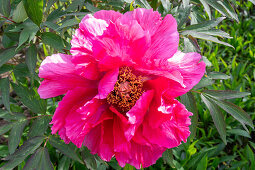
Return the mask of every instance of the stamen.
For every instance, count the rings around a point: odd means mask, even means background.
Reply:
[[[134,106],[136,102],[142,94],[143,92],[142,88],[143,84],[142,78],[143,77],[134,75],[129,67],[121,67],[119,73],[118,80],[116,83],[112,92],[108,94],[107,98],[107,102],[112,105],[120,112],[124,113],[128,111]]]

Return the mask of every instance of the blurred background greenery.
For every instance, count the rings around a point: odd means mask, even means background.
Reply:
[[[37,90],[40,80],[38,76],[38,68],[43,59],[47,56],[58,52],[69,53],[71,38],[80,21],[86,14],[101,10],[116,10],[123,13],[138,7],[151,8],[158,11],[164,16],[170,13],[178,20],[178,29],[181,35],[180,48],[187,52],[194,51],[201,52],[207,65],[207,70],[206,74],[199,84],[189,93],[179,98],[193,114],[191,129],[192,133],[188,141],[175,148],[167,150],[156,164],[146,169],[213,169],[255,169],[255,133],[253,129],[255,102],[255,13],[254,0],[247,1],[243,0],[159,0],[103,0],[99,1],[93,0],[0,0],[0,88],[1,92],[0,105],[0,155],[1,159],[0,163],[1,169],[73,169],[77,170],[84,169],[121,169],[113,158],[111,162],[103,162],[97,155],[92,155],[85,147],[78,149],[72,144],[67,145],[56,135],[51,135],[49,123],[61,97],[44,100],[40,99]],[[134,167],[127,165],[124,169],[135,169]]]

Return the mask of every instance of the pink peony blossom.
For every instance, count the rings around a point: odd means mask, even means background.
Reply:
[[[58,133],[66,143],[72,142],[79,148],[83,145],[89,148],[93,154],[97,154],[104,160],[109,162],[114,155],[122,168],[127,163],[139,168],[147,167],[155,163],[166,149],[176,147],[187,140],[190,133],[189,129],[191,113],[175,98],[186,93],[199,82],[205,71],[205,64],[198,53],[183,53],[178,50],[179,37],[176,21],[171,14],[163,17],[156,11],[139,8],[124,14],[113,11],[98,11],[93,15],[86,15],[82,20],[71,42],[71,55],[57,54],[48,57],[43,61],[39,70],[39,77],[44,78],[38,90],[41,98],[49,98],[65,94],[54,114],[52,121],[52,134]]]

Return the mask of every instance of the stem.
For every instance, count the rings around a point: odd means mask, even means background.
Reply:
[[[16,24],[16,22],[11,19],[6,17],[2,15],[1,16],[2,18],[6,18],[5,19],[10,21]]]
[[[44,148],[45,148],[47,143],[49,139],[49,138],[48,136],[44,144]]]
[[[27,118],[28,120],[40,117],[47,116],[54,116],[52,115],[39,115],[41,116],[29,117]]]
[[[202,94],[202,92],[191,90],[189,91],[194,92],[199,94]]]

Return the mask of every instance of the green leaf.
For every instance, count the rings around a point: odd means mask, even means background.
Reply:
[[[200,0],[200,1],[204,7],[207,14],[208,14],[209,18],[210,20],[211,18],[211,12],[210,8],[208,4],[205,0]]]
[[[66,157],[68,156],[63,156],[60,160],[58,166],[58,170],[69,170],[69,169],[71,162],[70,158]]]
[[[49,140],[50,144],[54,146],[56,148],[62,153],[74,160],[79,161],[77,162],[83,163],[79,157],[76,153],[71,147],[71,146],[64,143],[64,142],[57,138],[53,136],[51,136]]]
[[[219,108],[210,98],[202,94],[201,93],[201,97],[203,101],[209,110],[212,117],[214,123],[220,135],[220,136],[225,144],[227,143],[226,138],[226,124],[224,120],[224,117]]]
[[[241,98],[249,95],[251,94],[247,92],[243,92],[228,90],[205,90],[204,93],[205,93],[216,99],[218,99],[222,100],[226,99]]]
[[[36,138],[32,138],[24,142],[24,144],[14,153],[10,155],[3,159],[5,160],[9,160],[5,165],[0,168],[5,170],[10,169],[12,169],[21,163],[26,157],[32,153],[42,144],[44,137],[34,137]]]
[[[91,154],[89,150],[88,150],[85,146],[82,150],[81,154],[87,168],[91,170],[97,169],[97,165],[96,163],[95,156]]]
[[[217,72],[210,72],[209,74],[208,72],[208,77],[212,79],[225,79],[223,80],[227,79],[231,79],[229,78],[231,77],[223,73]]]
[[[196,170],[206,170],[207,168],[207,158],[208,160],[207,153],[199,162],[197,166]]]
[[[49,154],[47,148],[42,147],[38,149],[37,150],[30,158],[29,158],[24,167],[23,170],[35,170],[33,169],[40,170],[54,170],[52,163],[51,163]]]
[[[173,168],[175,168],[173,161],[173,154],[172,149],[167,149],[162,155],[162,157],[164,161],[165,162],[170,166]]]
[[[58,35],[54,33],[50,32],[45,32],[42,34],[42,38],[41,36],[43,43],[44,43],[60,51],[62,51],[65,47],[63,39]]]
[[[142,8],[151,9],[151,7],[149,3],[148,4],[147,0],[135,0],[135,3],[141,6]]]
[[[237,106],[232,103],[231,103],[227,101],[219,100],[213,98],[209,98],[211,99],[220,107],[228,113],[232,115],[235,119],[242,123],[246,124],[253,128],[254,128],[253,123],[250,117],[244,110]]]
[[[1,66],[0,69],[0,74],[1,74],[11,71],[13,68],[13,66],[5,64]]]
[[[8,124],[1,125],[0,128],[0,135],[2,135],[10,130],[13,126],[13,124],[11,123],[6,123]]]
[[[213,36],[217,36],[225,38],[230,38],[228,39],[232,38],[229,34],[221,30],[217,29],[211,29],[209,30],[199,30],[199,32],[205,34]]]
[[[171,2],[168,0],[160,0],[162,4],[162,5],[166,12],[170,11],[171,6]]]
[[[8,154],[9,156],[8,147],[7,145],[0,145],[0,157],[6,157]]]
[[[37,118],[33,123],[30,129],[30,131],[28,135],[30,139],[31,138],[37,136],[43,136],[49,125],[49,123],[51,119],[49,116],[44,116]]]
[[[12,82],[12,86],[17,94],[20,98],[21,102],[35,113],[40,113],[44,114],[46,111],[47,101],[40,98],[40,97],[36,91],[35,89],[28,89],[28,88],[21,85],[17,85],[13,83]]]
[[[13,122],[13,126],[10,132],[10,134],[8,140],[8,146],[10,154],[13,154],[18,146],[19,145],[22,134],[25,127],[28,122],[28,120],[26,119],[23,119],[19,120],[14,123]]]
[[[195,24],[191,25],[186,27],[184,30],[197,30],[195,31],[204,30],[209,30],[211,28],[216,27],[219,23],[225,19],[225,17],[219,17],[219,18],[207,21],[201,22],[203,23]]]
[[[31,45],[28,49],[26,53],[26,57],[25,60],[29,70],[32,75],[36,74],[35,73],[36,64],[37,60],[37,50],[35,45],[33,45],[35,44]]]
[[[17,6],[13,12],[13,17],[12,15],[13,22],[14,20],[17,24],[18,23],[22,22],[28,17],[23,4],[23,1],[21,1]]]
[[[4,105],[7,110],[10,111],[10,104],[9,100],[10,86],[9,77],[1,79],[0,80],[0,87],[2,99]]]
[[[15,50],[16,47],[13,47],[6,49],[0,53],[0,67],[8,61],[13,57],[14,57],[16,53]]]
[[[34,23],[40,27],[41,21],[42,23],[43,13],[43,0],[23,0],[24,6],[28,16]]]
[[[190,14],[191,10],[191,6],[187,6],[186,8],[180,8],[178,11],[178,15],[177,19],[178,25],[177,23],[178,27],[178,31],[187,20]]]
[[[212,79],[206,78],[204,76],[196,86],[194,86],[194,89],[198,89],[212,85],[214,82]]]
[[[11,9],[10,0],[1,0],[0,3],[0,13],[4,15],[5,17],[9,17]]]
[[[23,27],[23,29],[20,34],[19,41],[19,47],[18,45],[17,49],[21,47],[28,39],[29,43],[35,36],[39,29],[39,27],[30,20],[26,20],[21,26],[22,29]]]
[[[217,2],[222,6],[223,6],[230,16],[238,22],[239,22],[238,16],[233,8],[230,3],[226,0],[222,1],[224,2],[220,1]]]
[[[180,97],[181,98],[181,102],[186,106],[187,110],[193,113],[193,116],[191,118],[191,124],[190,127],[189,125],[191,134],[190,137],[192,141],[196,135],[196,133],[198,122],[198,111],[196,103],[194,96],[191,92],[189,92],[185,94]]]
[[[182,35],[189,35],[193,37],[205,40],[214,42],[228,46],[234,48],[233,46],[225,42],[221,41],[217,38],[206,34],[195,31],[189,31],[191,30],[187,31],[189,30],[181,32]]]
[[[248,137],[246,138],[251,138],[251,136],[249,135],[250,134],[245,131],[240,129],[231,129],[226,132],[229,133],[241,136]]]
[[[96,12],[100,10],[100,9],[97,8],[90,4],[91,3],[86,2],[85,5],[86,9],[90,11],[91,12]]]
[[[250,164],[250,167],[255,167],[255,161],[254,154],[252,150],[249,146],[248,143],[245,148],[245,151],[246,157],[250,162],[251,166]]]
[[[80,24],[79,23],[76,18],[74,18],[72,19],[67,20],[64,22],[62,22],[62,25],[55,30],[60,30],[64,28],[76,25]]]
[[[255,0],[249,0],[249,1],[255,5]]]

